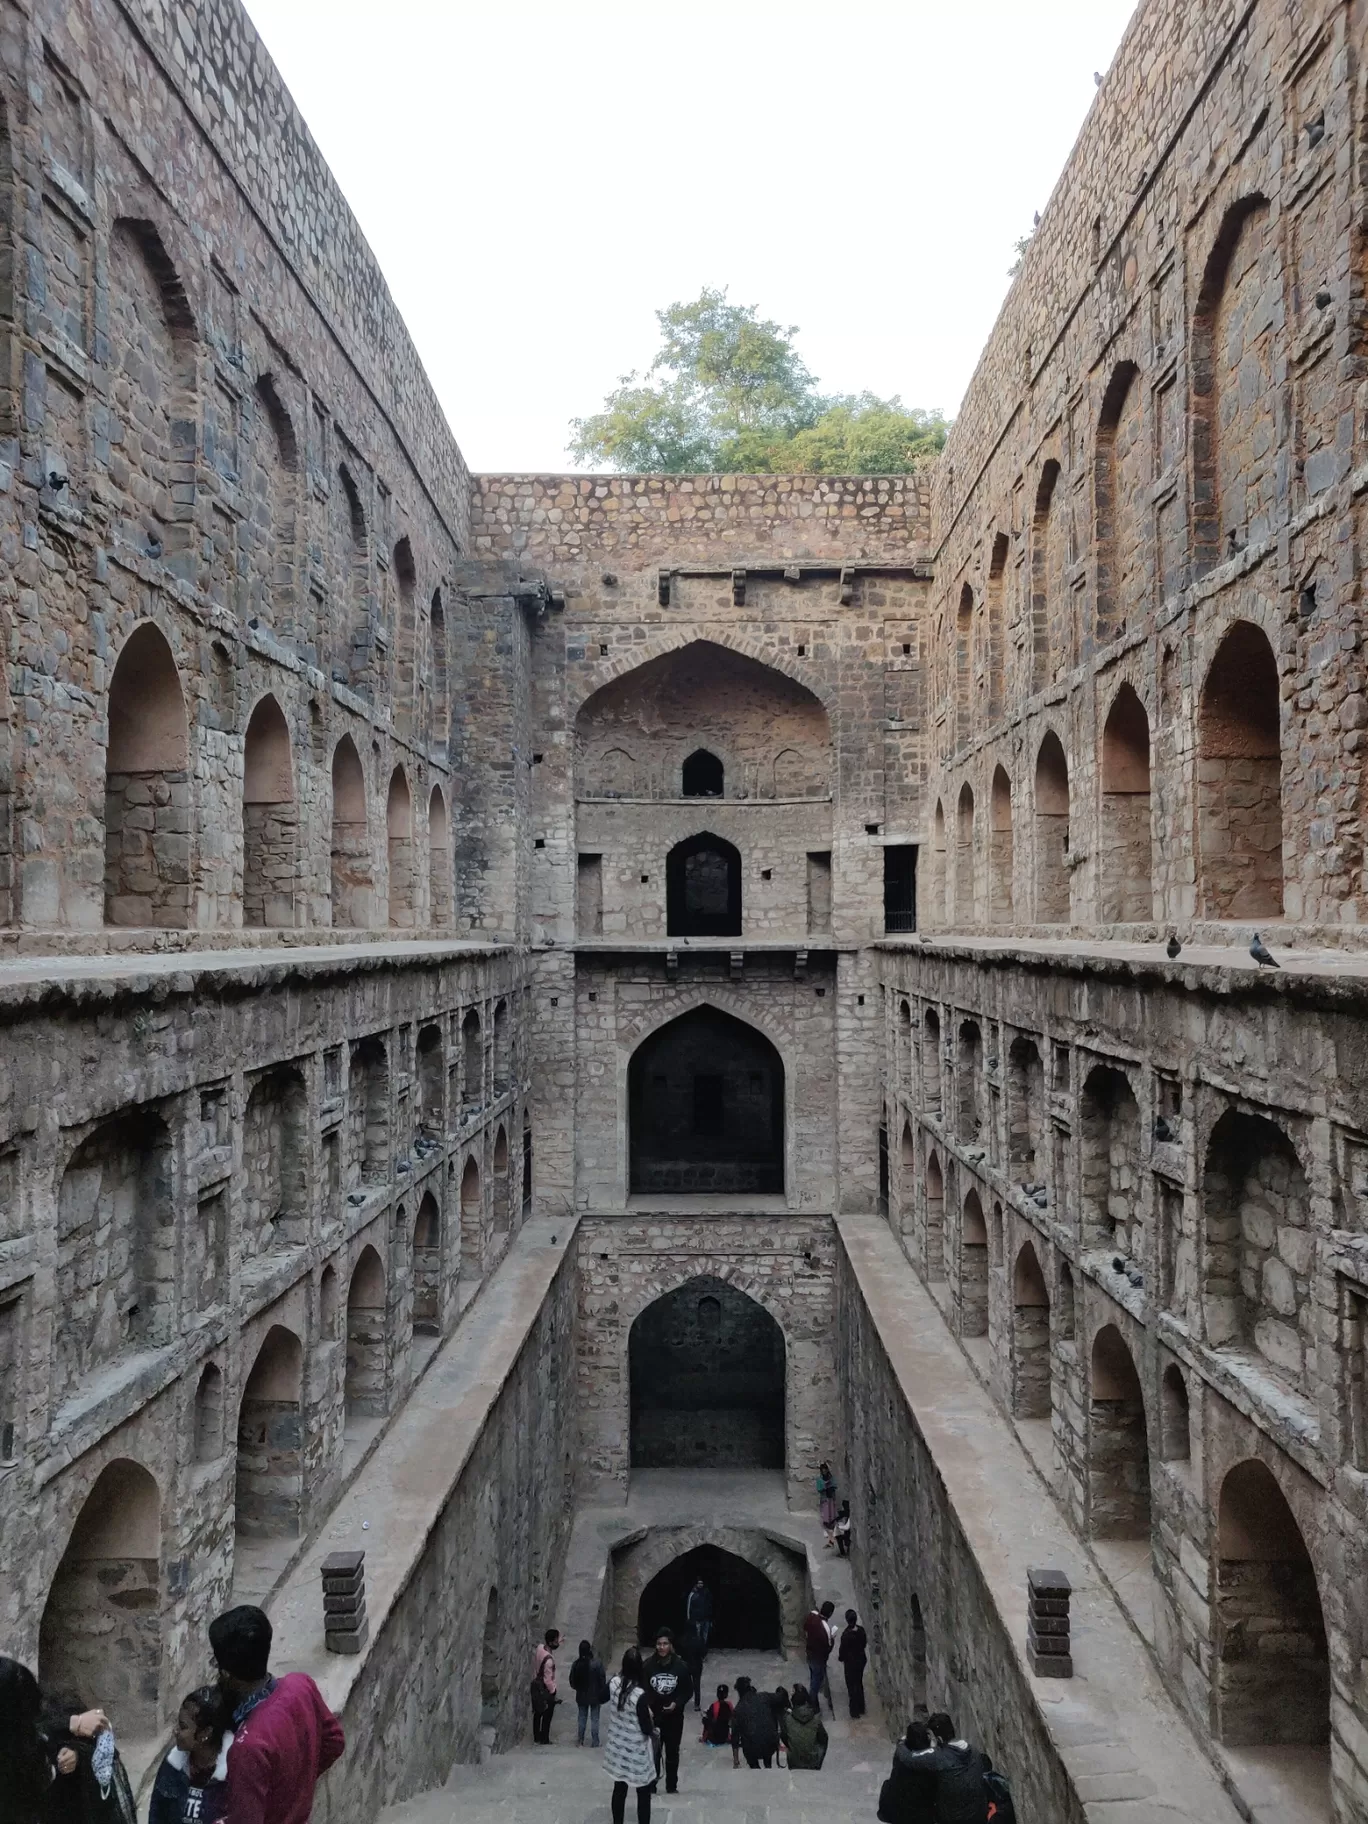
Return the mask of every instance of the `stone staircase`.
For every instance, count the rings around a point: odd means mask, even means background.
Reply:
[[[879,1788],[891,1765],[890,1732],[869,1686],[870,1712],[854,1724],[845,1713],[845,1692],[838,1670],[834,1686],[837,1715],[822,1711],[831,1739],[825,1766],[818,1772],[733,1768],[730,1750],[704,1748],[698,1741],[700,1718],[685,1728],[678,1794],[667,1796],[659,1787],[653,1804],[652,1824],[856,1824],[871,1824]],[[489,1755],[481,1765],[458,1767],[444,1787],[386,1810],[385,1824],[608,1824],[611,1783],[603,1768],[601,1751],[574,1746],[577,1717],[573,1704],[557,1708],[550,1747],[535,1747],[529,1740],[506,1753]],[[802,1681],[805,1669],[801,1658],[717,1650],[710,1654],[703,1679],[706,1693],[744,1673],[765,1690]],[[635,1820],[635,1798],[628,1794],[627,1824]]]

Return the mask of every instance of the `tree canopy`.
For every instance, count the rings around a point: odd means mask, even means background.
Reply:
[[[757,308],[729,303],[726,290],[704,289],[695,301],[675,303],[657,313],[663,344],[645,374],[625,375],[597,414],[572,420],[569,449],[576,461],[631,472],[714,473],[906,473],[944,446],[948,425],[941,412],[905,407],[899,397],[883,400],[870,393],[824,396],[793,346],[798,328],[759,318]]]

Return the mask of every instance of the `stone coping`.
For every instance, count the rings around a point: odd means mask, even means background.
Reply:
[[[0,960],[0,1009],[23,1010],[57,999],[95,1003],[130,995],[193,996],[229,987],[254,990],[281,985],[290,980],[325,980],[330,977],[398,967],[432,966],[512,953],[514,946],[463,940],[408,940],[192,951],[188,952],[55,954]]]
[[[1276,970],[1259,967],[1248,953],[1248,935],[1231,943],[1185,942],[1179,959],[1168,959],[1163,941],[1136,942],[1075,937],[998,936],[934,932],[921,935],[887,936],[871,940],[870,947],[893,954],[918,956],[930,961],[969,962],[978,967],[995,966],[1057,973],[1062,967],[1076,973],[1134,982],[1166,983],[1179,988],[1227,994],[1281,994],[1327,1006],[1361,1003],[1368,984],[1368,952],[1324,946],[1324,933],[1297,940],[1297,948],[1272,925],[1260,928],[1280,967]]]
[[[972,1373],[933,1300],[924,1289],[883,1219],[838,1215],[836,1225],[844,1255],[903,1396],[911,1422],[924,1440],[970,1553],[998,1613],[1024,1689],[1033,1694],[1042,1722],[1091,1824],[1236,1824],[1241,1815],[1180,1710],[1164,1688],[1149,1653],[1091,1557],[1072,1531],[1007,1422]],[[1025,1655],[1028,1569],[1045,1563],[1062,1568],[1071,1581],[1075,1677],[1068,1681],[1034,1680]]]
[[[577,1224],[572,1216],[529,1221],[450,1339],[441,1348],[374,1451],[267,1604],[275,1632],[271,1668],[278,1674],[300,1670],[314,1677],[333,1712],[341,1714],[372,1653],[386,1649],[384,1624],[424,1559],[433,1532],[462,1475],[572,1245]],[[363,1549],[370,1639],[357,1656],[330,1654],[324,1645],[320,1580],[322,1563],[333,1551]]]

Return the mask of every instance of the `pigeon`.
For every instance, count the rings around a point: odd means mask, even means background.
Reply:
[[[1153,1126],[1153,1132],[1155,1140],[1164,1143],[1171,1143],[1175,1137],[1167,1118],[1161,1115],[1155,1118]]]
[[[1094,71],[1094,78],[1095,86],[1099,87],[1102,85],[1103,79],[1101,72]]]
[[[1260,934],[1256,931],[1249,947],[1249,953],[1259,967],[1277,968],[1281,967],[1265,945]]]
[[[1166,946],[1166,954],[1171,959],[1177,959],[1183,946],[1174,933],[1170,934]]]
[[[1124,1273],[1126,1264],[1123,1257],[1118,1255],[1113,1257],[1112,1264],[1113,1270],[1118,1273]]]

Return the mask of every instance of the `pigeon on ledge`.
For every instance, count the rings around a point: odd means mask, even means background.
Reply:
[[[1170,934],[1166,946],[1166,954],[1171,959],[1176,959],[1180,954],[1182,946],[1175,934]]]
[[[1249,947],[1249,953],[1259,967],[1276,969],[1281,967],[1265,945],[1260,934],[1256,932]]]

